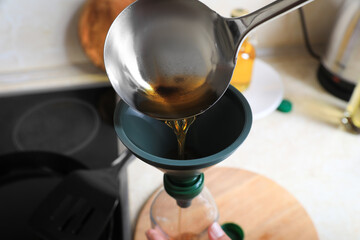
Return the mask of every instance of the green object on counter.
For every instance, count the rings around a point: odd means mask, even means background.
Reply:
[[[229,236],[231,240],[243,240],[244,238],[244,233],[241,227],[238,225],[234,223],[225,223],[221,226],[225,233]]]
[[[290,112],[292,109],[292,103],[288,100],[285,99],[283,100],[282,101],[277,109],[278,111],[286,113]]]

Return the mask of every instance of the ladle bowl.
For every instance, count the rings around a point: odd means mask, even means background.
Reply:
[[[149,116],[160,119],[179,119],[200,114],[212,106],[225,92],[231,79],[236,60],[237,49],[249,32],[256,27],[269,20],[312,1],[313,0],[278,0],[248,15],[238,18],[226,18],[222,17],[202,3],[196,0],[138,0],[122,11],[110,27],[105,43],[104,52],[105,67],[109,78],[115,90],[128,105]]]
[[[149,164],[160,169],[164,172],[171,175],[185,178],[199,175],[204,169],[220,162],[225,159],[240,146],[247,136],[250,130],[252,121],[252,115],[250,107],[248,103],[241,93],[233,87],[231,85],[222,98],[210,109],[198,117],[190,128],[186,140],[185,149],[191,149],[192,153],[191,159],[181,160],[177,160],[177,143],[175,135],[171,129],[162,121],[147,116],[135,110],[127,105],[124,101],[120,101],[116,107],[114,119],[115,129],[119,138],[125,146],[135,155],[140,159]]]

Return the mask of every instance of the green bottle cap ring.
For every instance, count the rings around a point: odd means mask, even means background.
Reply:
[[[288,100],[284,99],[280,104],[277,109],[278,111],[286,113],[290,112],[292,109],[292,103]]]
[[[225,233],[229,236],[231,240],[243,240],[244,238],[244,233],[241,227],[238,225],[234,223],[225,223],[221,226]]]

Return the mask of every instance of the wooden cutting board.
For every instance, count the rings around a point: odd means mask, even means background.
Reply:
[[[107,33],[112,23],[121,11],[136,0],[88,0],[83,7],[79,21],[78,31],[81,44],[85,52],[94,64],[105,71],[103,56],[104,45]]]
[[[317,240],[318,238],[316,230],[309,216],[299,202],[289,193],[283,188],[271,180],[262,176],[248,171],[232,168],[224,168],[214,167],[205,172],[205,184],[212,194],[217,204],[220,216],[219,223],[230,222],[234,222],[240,225],[243,229],[245,233],[245,240]],[[145,204],[139,215],[134,235],[134,240],[146,240],[145,231],[150,228],[149,209],[155,195],[152,195]]]

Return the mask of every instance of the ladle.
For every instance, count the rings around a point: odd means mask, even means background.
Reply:
[[[237,18],[224,18],[197,0],[138,0],[122,11],[110,27],[105,43],[104,52],[105,67],[109,78],[114,88],[120,96],[128,105],[149,116],[160,119],[179,119],[196,115],[202,113],[214,104],[225,92],[231,79],[239,46],[250,31],[263,23],[312,1],[313,0],[278,0],[250,14]]]

